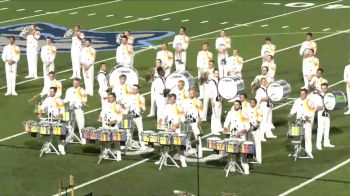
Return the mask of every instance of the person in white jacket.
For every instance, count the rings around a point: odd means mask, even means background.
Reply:
[[[80,59],[83,75],[85,86],[86,93],[91,96],[93,96],[94,76],[94,64],[96,57],[96,51],[91,45],[91,39],[85,39],[85,46],[82,48],[81,53],[81,59]]]
[[[72,71],[72,75],[70,79],[79,78],[81,78],[81,67],[80,56],[82,47],[82,43],[85,36],[84,33],[81,32],[81,28],[80,25],[76,25],[74,28],[74,32],[72,37],[71,52]]]
[[[319,59],[314,56],[314,54],[315,54],[313,49],[309,49],[308,52],[307,56],[303,61],[303,68],[302,66],[303,72],[304,84],[304,88],[308,89],[309,88],[309,84],[313,76],[315,76],[318,68],[320,67],[320,63]]]
[[[350,114],[350,57],[349,59],[349,65],[345,66],[344,71],[344,81],[346,84],[346,88],[348,104],[348,111],[347,111],[343,114],[348,115]]]
[[[218,55],[217,60],[218,58],[217,62],[220,75],[219,74],[220,78],[227,76],[228,71],[225,71],[227,63],[228,57],[228,51],[231,47],[231,40],[230,38],[226,36],[226,32],[225,30],[221,30],[220,33],[220,37],[216,39],[215,45]]]
[[[213,54],[209,51],[209,45],[206,41],[202,46],[202,50],[198,52],[197,57],[198,79],[199,78],[205,74],[206,74],[206,71],[209,67],[209,60],[210,62],[213,58]],[[199,99],[202,99],[204,96],[204,83],[199,83]]]
[[[261,52],[261,57],[263,60],[263,62],[267,60],[266,59],[269,55],[274,56],[276,51],[276,47],[273,43],[272,45],[272,39],[270,37],[266,37],[265,39],[265,43],[266,44],[262,45]]]
[[[173,44],[173,48],[175,51],[175,63],[176,71],[185,71],[186,69],[186,63],[187,59],[186,52],[188,48],[190,42],[190,38],[186,35],[186,28],[184,27],[180,27],[179,34],[174,37]]]
[[[162,50],[157,52],[156,57],[156,59],[160,59],[161,61],[162,66],[165,72],[165,77],[167,77],[171,72],[171,71],[173,64],[174,60],[174,56],[172,52],[170,51],[168,51],[168,43],[166,42],[165,41],[162,45]]]
[[[134,57],[133,45],[128,44],[128,40],[127,36],[124,36],[123,35],[121,44],[117,47],[116,54],[116,61],[117,65],[128,67],[133,67]]]
[[[57,50],[55,46],[54,47],[52,38],[48,37],[46,40],[46,45],[41,48],[41,54],[40,56],[43,63],[43,71],[44,85],[49,82],[49,75],[48,77],[49,72],[51,72],[55,70],[55,68],[54,61],[56,56]]]
[[[5,65],[6,79],[7,91],[4,96],[12,95],[16,96],[18,95],[16,92],[15,88],[16,84],[17,66],[18,62],[20,58],[20,49],[15,43],[15,37],[10,35],[9,40],[9,44],[4,47],[2,55],[2,60],[4,61]]]
[[[299,52],[300,55],[304,58],[308,57],[307,56],[308,51],[309,49],[313,49],[314,50],[314,54],[316,54],[317,50],[317,45],[312,39],[312,35],[313,37],[312,33],[307,33],[306,36],[306,41],[304,41],[301,45]]]
[[[40,38],[40,31],[37,31],[37,25],[35,24],[31,24],[31,30],[29,34],[25,37],[27,41],[27,46],[26,50],[28,67],[28,75],[24,78],[32,78],[37,79],[38,77],[37,73],[38,55],[39,46],[38,45],[38,41]]]
[[[100,70],[98,74],[97,75],[97,80],[99,85],[98,94],[100,95],[101,99],[101,105],[103,109],[104,105],[108,102],[108,94],[107,92],[109,88],[108,84],[107,73],[107,64],[105,63],[101,63],[99,67],[100,67]]]

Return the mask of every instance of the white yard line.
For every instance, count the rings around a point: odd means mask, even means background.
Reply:
[[[323,172],[308,180],[290,189],[285,192],[282,193],[278,196],[284,196],[288,195],[293,192],[315,181],[336,170],[340,168],[341,167],[345,166],[345,165],[350,163],[350,158],[340,163],[324,172]]]
[[[121,0],[113,0],[115,1],[111,1],[100,3],[87,5],[73,8],[65,9],[50,12],[42,13],[44,14],[39,14],[28,16],[12,19],[1,21],[0,20],[0,24],[5,23],[17,21],[26,19],[33,18],[41,16],[44,16],[52,14],[56,14],[69,11],[73,11],[74,10],[86,8],[100,6],[100,5],[104,5],[119,2],[121,2]]]
[[[220,2],[219,2],[197,6],[190,8],[179,10],[162,14],[137,19],[129,21],[118,23],[104,26],[95,28],[91,30],[99,30],[107,28],[112,27],[118,26],[126,24],[133,23],[145,20],[157,18],[174,14],[188,11],[202,8],[207,7],[213,6],[215,5],[222,4],[234,1],[232,0],[228,0]]]

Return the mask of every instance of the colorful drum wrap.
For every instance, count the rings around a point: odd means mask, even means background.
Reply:
[[[231,153],[236,154],[240,152],[240,143],[236,141],[228,141],[226,145],[226,151],[227,153]]]
[[[210,149],[216,150],[217,148],[217,142],[220,141],[221,141],[221,139],[217,137],[210,137],[212,138],[208,138],[207,141],[207,147]]]
[[[125,142],[127,139],[127,134],[125,130],[115,130],[117,131],[113,131],[111,132],[112,136],[112,140],[118,142]]]
[[[187,137],[186,134],[176,134],[178,135],[174,135],[173,138],[173,144],[179,146],[186,146]]]
[[[254,143],[250,142],[243,142],[241,145],[241,153],[246,154],[255,154],[255,147]]]

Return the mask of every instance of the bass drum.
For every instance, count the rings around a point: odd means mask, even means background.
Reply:
[[[278,102],[282,101],[286,99],[290,96],[291,92],[291,88],[290,84],[283,80],[278,80],[278,81],[271,83],[267,88],[267,94],[271,101],[274,102]]]
[[[178,81],[183,80],[185,83],[185,87],[184,85],[185,90],[188,90],[194,86],[194,80],[192,76],[189,72],[185,71],[176,71],[178,72],[171,73],[166,79],[165,85],[167,89],[172,89],[177,86],[178,82]]]
[[[133,68],[121,66],[118,66],[112,70],[109,75],[109,84],[110,86],[114,86],[119,85],[119,76],[123,74],[126,75],[126,84],[131,86],[139,83],[138,75],[137,71]]]
[[[219,80],[218,85],[218,91],[220,95],[221,96],[225,99],[233,99],[235,96],[243,91],[244,91],[245,87],[243,79],[239,77],[235,76],[236,77],[224,77]]]
[[[328,93],[325,95],[323,100],[324,106],[327,110],[340,109],[345,108],[347,105],[347,99],[344,93],[345,92],[339,91],[334,91],[330,93]]]

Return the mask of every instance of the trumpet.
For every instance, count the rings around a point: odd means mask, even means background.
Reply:
[[[24,27],[19,35],[23,37],[25,37],[31,33],[32,33],[33,29],[32,30],[31,26],[28,26]]]
[[[73,37],[75,33],[73,29],[67,29],[64,35],[64,38],[72,38]]]

